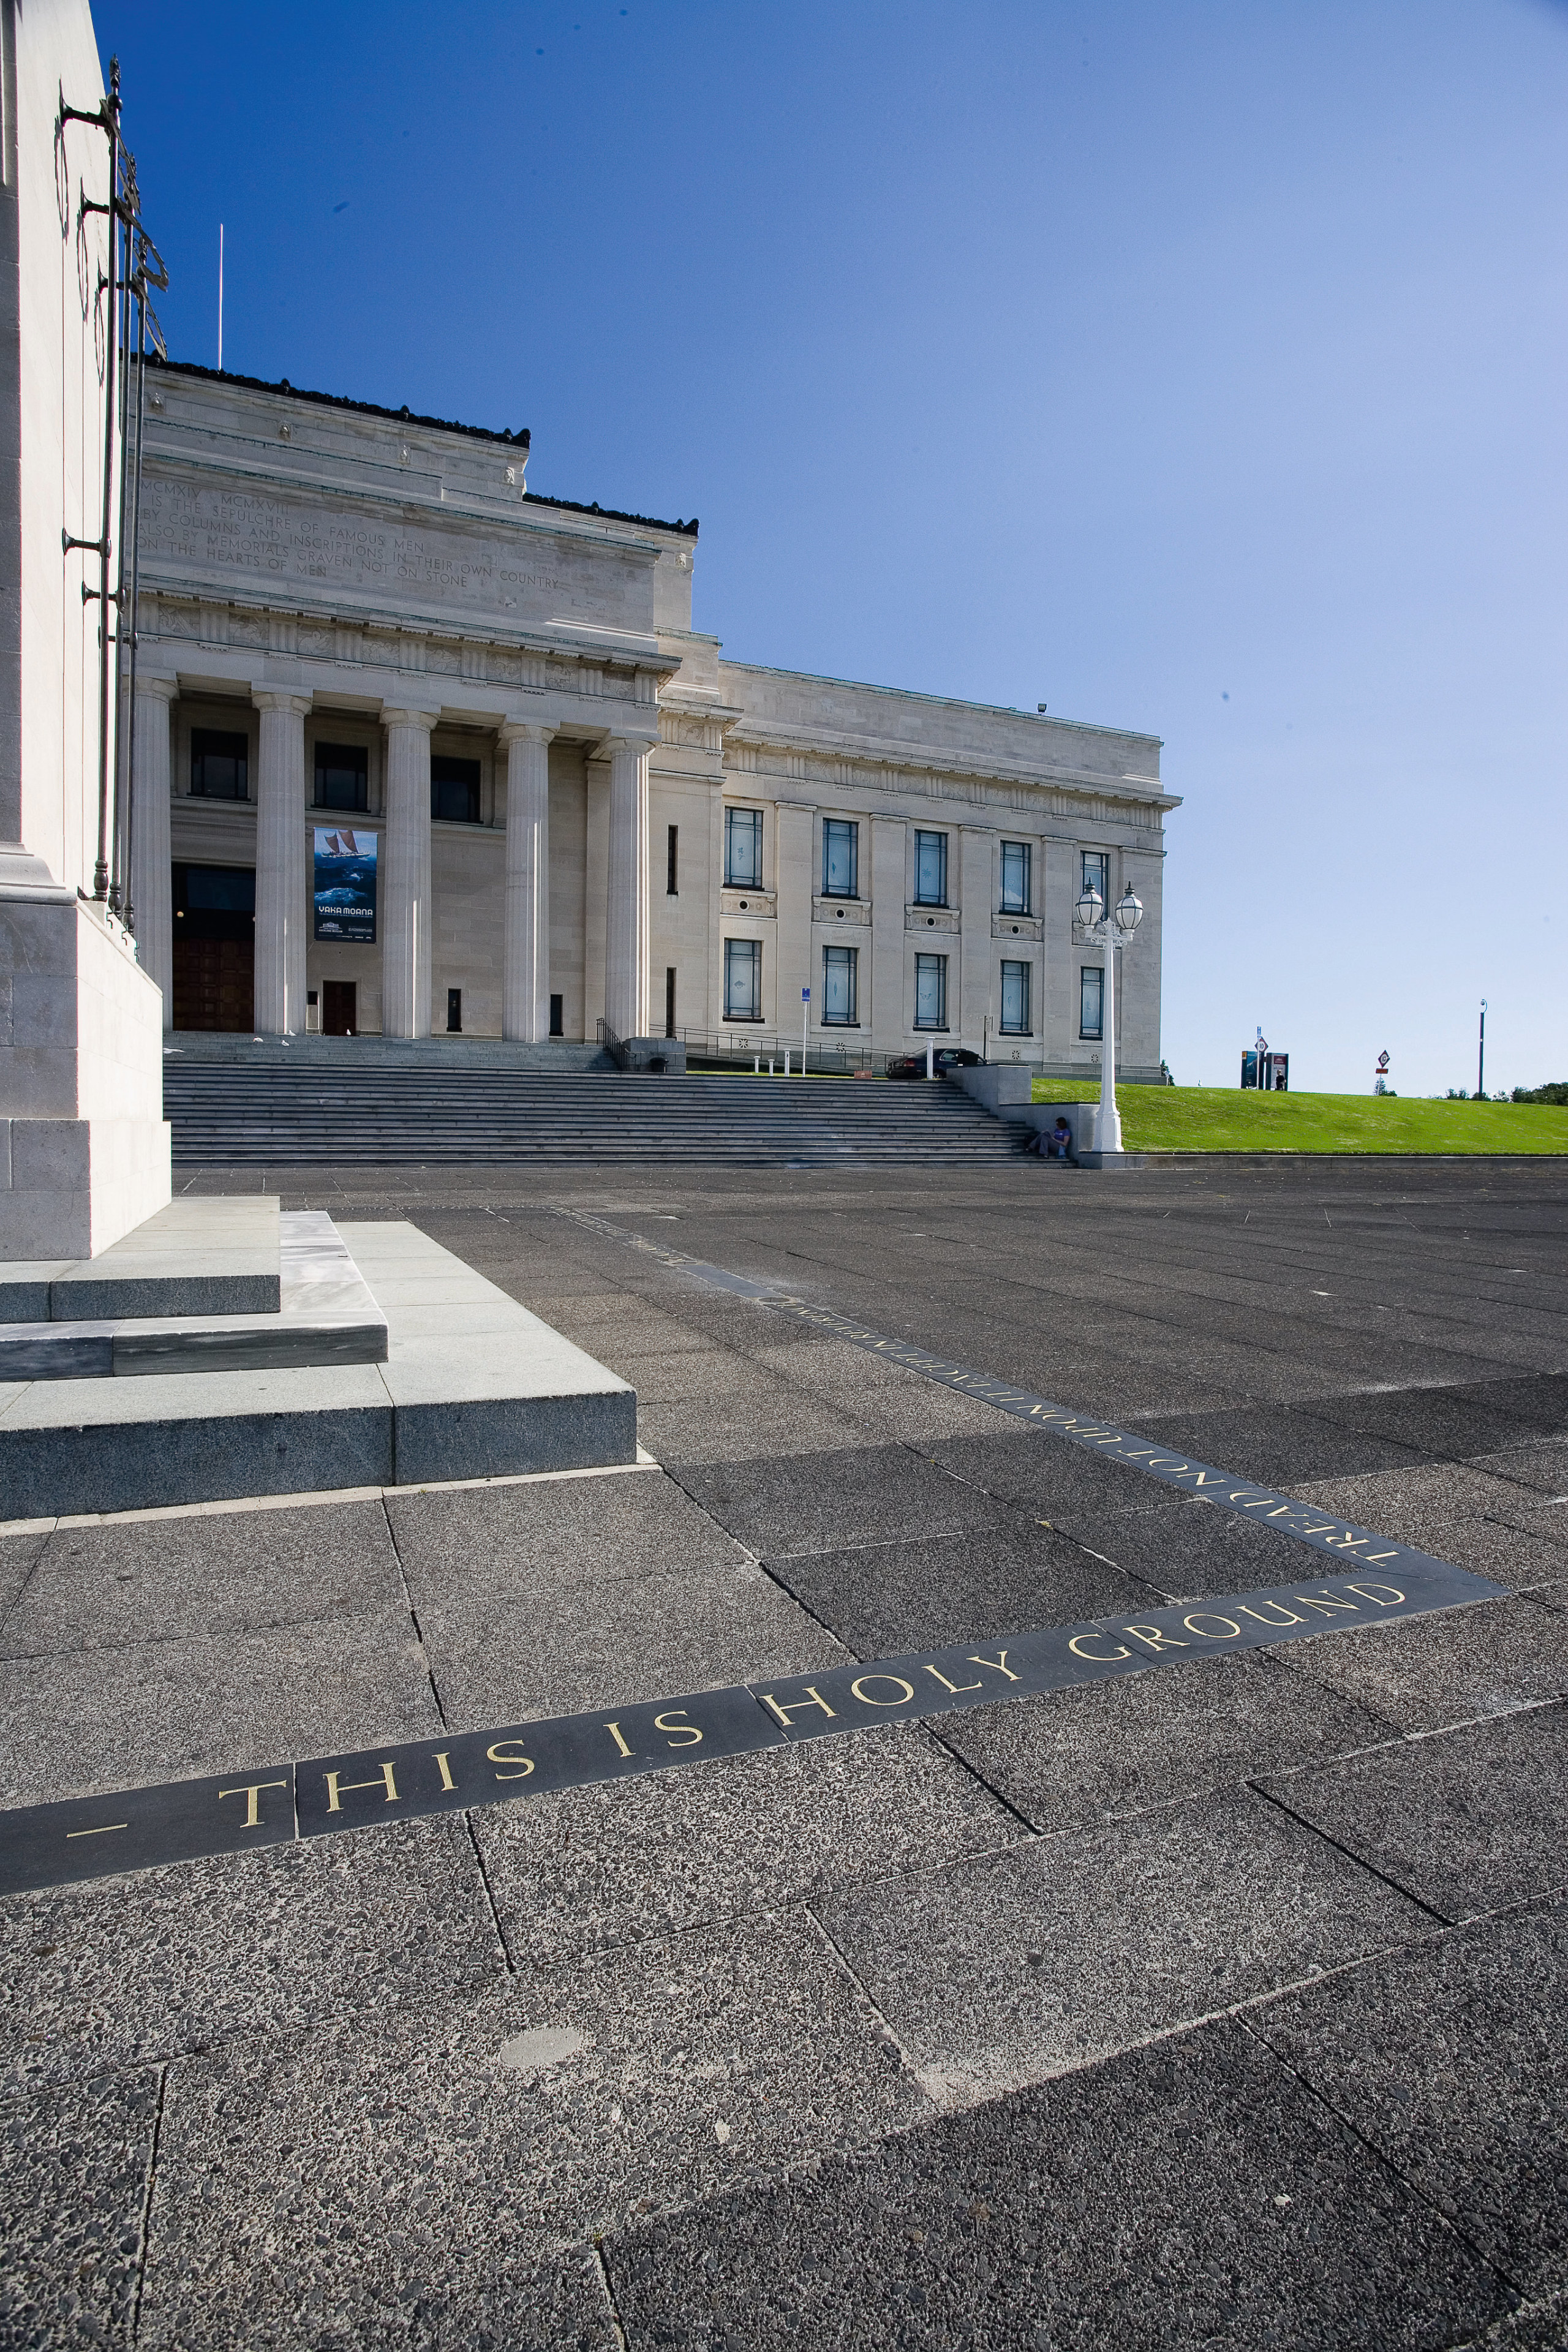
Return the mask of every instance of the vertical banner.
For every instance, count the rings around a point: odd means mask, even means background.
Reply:
[[[376,938],[377,835],[372,831],[317,827],[314,831],[314,937],[318,940],[374,944]]]

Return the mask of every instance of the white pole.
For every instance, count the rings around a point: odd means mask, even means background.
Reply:
[[[928,1034],[926,1049],[926,1078],[931,1081],[934,1077],[934,1039]]]
[[[1100,1111],[1096,1145],[1100,1151],[1121,1152],[1123,1146],[1115,1087],[1115,947],[1112,922],[1108,910],[1104,929],[1104,979],[1102,1001],[1102,1066]]]
[[[787,1045],[784,1050],[784,1066],[783,1074],[786,1078],[791,1075],[790,1065],[790,1055],[791,1050]]]
[[[223,373],[223,320],[224,300],[224,226],[220,221],[218,292],[217,344],[217,373]]]
[[[800,1075],[805,1076],[806,1069],[806,1055],[809,1024],[809,989],[803,990],[803,1040],[800,1065]]]

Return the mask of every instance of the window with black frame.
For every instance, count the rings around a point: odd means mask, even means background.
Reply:
[[[851,947],[830,947],[824,949],[823,1013],[823,1025],[858,1025],[858,949]]]
[[[315,806],[345,812],[364,812],[368,805],[368,755],[365,748],[321,742],[315,745],[314,764]]]
[[[918,1030],[944,1031],[948,1026],[946,997],[948,957],[936,954],[917,954],[915,960],[915,1012],[914,1027]]]
[[[1001,894],[1000,911],[1005,914],[1030,915],[1032,901],[1032,846],[1029,843],[1004,840],[1001,845]]]
[[[727,887],[759,889],[763,887],[763,811],[729,806],[725,812],[725,882]]]
[[[823,819],[823,897],[854,898],[858,896],[858,824],[851,820]]]
[[[193,728],[190,739],[190,791],[193,795],[217,799],[244,800],[248,798],[247,772],[248,738],[245,732]]]
[[[1098,1040],[1102,1038],[1103,975],[1101,968],[1096,966],[1080,968],[1080,1039]]]
[[[1026,961],[1005,961],[1001,964],[1001,1032],[1005,1034],[1027,1035],[1031,1028],[1031,965]]]
[[[480,790],[481,770],[479,760],[433,754],[431,761],[431,818],[443,822],[478,824],[480,821]]]
[[[1081,855],[1080,896],[1091,888],[1100,896],[1103,908],[1109,909],[1110,904],[1110,853],[1084,851]]]
[[[915,883],[914,904],[931,907],[945,907],[947,903],[948,836],[945,833],[917,830],[915,835]]]
[[[762,1020],[762,950],[761,942],[732,939],[724,942],[724,1018],[729,1021],[750,1022]]]

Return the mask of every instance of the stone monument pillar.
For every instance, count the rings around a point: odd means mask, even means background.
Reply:
[[[506,871],[502,1034],[508,1039],[533,1044],[548,1036],[549,1023],[550,939],[548,748],[554,730],[510,721],[500,730],[500,740],[507,750]]]
[[[412,1039],[429,1036],[431,1024],[431,786],[430,736],[436,723],[436,713],[388,708],[382,712],[387,732],[385,854],[383,963],[383,1031],[385,1035]]]

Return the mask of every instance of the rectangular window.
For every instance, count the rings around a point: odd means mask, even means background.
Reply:
[[[667,869],[667,895],[679,895],[679,865],[678,860],[679,827],[671,824],[668,828]]]
[[[1080,1021],[1079,1034],[1081,1038],[1100,1040],[1102,1036],[1103,971],[1100,967],[1085,967],[1080,969]]]
[[[549,1034],[552,1037],[563,1036],[563,994],[552,992],[550,996],[550,1015]]]
[[[462,1026],[461,1014],[461,990],[458,988],[448,988],[447,993],[447,1029],[448,1034],[460,1034]]]
[[[244,733],[194,728],[191,734],[191,793],[195,795],[238,800],[247,799],[247,736]]]
[[[477,824],[480,820],[480,764],[479,761],[442,755],[431,758],[431,817],[439,821]]]
[[[823,1024],[835,1025],[858,1025],[858,949],[828,947],[824,950]]]
[[[725,810],[725,886],[760,889],[763,886],[763,812],[731,807]]]
[[[666,971],[665,1000],[665,1035],[667,1039],[674,1039],[676,1035],[677,986],[677,967],[668,967]],[[672,826],[671,831],[672,840],[675,830]]]
[[[315,805],[346,812],[364,812],[367,807],[367,753],[364,748],[318,742],[315,747]]]
[[[762,948],[760,942],[731,939],[724,942],[724,1018],[733,1021],[760,1021],[762,1017]]]
[[[947,858],[948,836],[943,833],[917,830],[915,835],[915,884],[914,903],[924,906],[945,907],[947,903]]]
[[[1006,1034],[1024,1035],[1030,1034],[1031,965],[1024,961],[1003,961],[1001,968],[1001,1031]]]
[[[823,823],[823,896],[853,898],[858,897],[858,826],[854,821],[825,819]]]
[[[1091,887],[1098,892],[1106,909],[1110,909],[1110,856],[1108,853],[1082,852],[1081,856],[1081,873],[1080,894]]]
[[[1001,845],[1001,912],[1028,916],[1031,912],[1032,846],[1029,843],[1005,841]]]
[[[948,960],[945,955],[916,954],[915,1028],[942,1031],[947,1028],[946,990]]]

